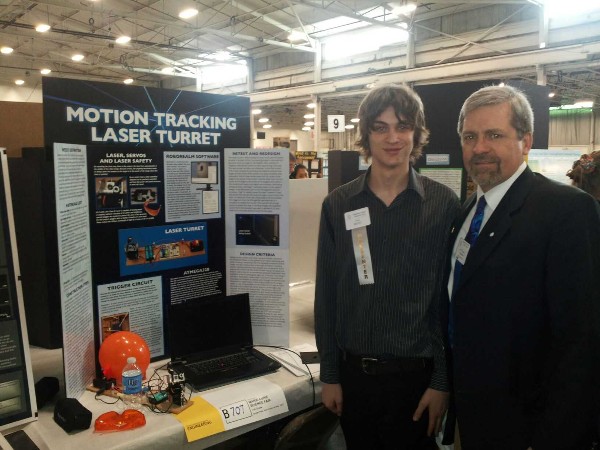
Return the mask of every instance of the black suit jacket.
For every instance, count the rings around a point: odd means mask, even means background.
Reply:
[[[455,333],[452,354],[454,399],[463,449],[516,450],[580,449],[588,439],[593,418],[599,374],[594,370],[598,359],[598,305],[600,301],[600,209],[592,197],[577,189],[551,181],[526,169],[513,184],[489,219],[468,255],[452,300]],[[475,197],[466,202],[462,221],[475,202]],[[453,231],[460,229],[461,221]]]

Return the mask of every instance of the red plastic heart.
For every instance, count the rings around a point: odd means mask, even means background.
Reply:
[[[146,420],[144,414],[139,411],[128,409],[121,414],[112,411],[102,414],[96,419],[94,427],[96,432],[107,432],[128,430],[137,428],[146,425]]]

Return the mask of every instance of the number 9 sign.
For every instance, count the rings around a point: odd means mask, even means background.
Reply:
[[[327,116],[328,122],[328,132],[344,132],[345,130],[345,116],[343,115],[329,115]]]

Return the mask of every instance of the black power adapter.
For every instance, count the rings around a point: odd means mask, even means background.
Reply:
[[[116,384],[116,380],[117,379],[113,378],[108,379],[104,377],[100,378],[94,378],[93,382],[93,386],[101,391],[109,390],[113,388]]]

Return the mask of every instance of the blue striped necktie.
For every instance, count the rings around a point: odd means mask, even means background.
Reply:
[[[473,217],[468,231],[464,240],[470,245],[470,249],[474,246],[479,234],[484,216],[484,212],[486,204],[485,196],[481,196],[477,204],[474,216]],[[453,298],[459,282],[463,264],[458,259],[455,262],[453,281],[452,296]],[[450,345],[453,346],[454,328],[453,306],[450,304],[449,313],[449,319],[448,328]]]

